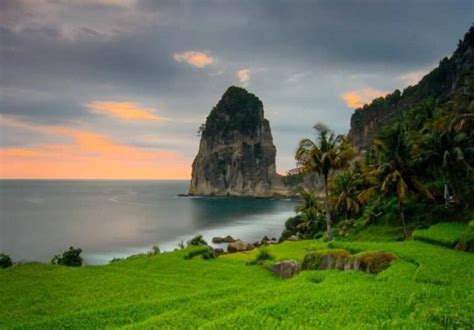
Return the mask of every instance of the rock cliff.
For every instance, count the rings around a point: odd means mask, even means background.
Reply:
[[[232,86],[228,88],[221,99],[208,116],[205,124],[201,129],[201,138],[199,151],[192,165],[192,176],[189,193],[191,195],[218,196],[251,196],[255,197],[290,196],[295,194],[284,183],[283,177],[277,174],[275,163],[276,149],[274,145],[269,122],[264,116],[263,104],[256,96],[241,88]]]
[[[351,126],[349,134],[356,148],[363,150],[370,147],[374,138],[379,132],[381,128],[391,123],[404,111],[414,106],[418,103],[431,98],[438,104],[444,103],[452,99],[454,95],[459,94],[466,95],[472,99],[474,88],[474,28],[472,25],[470,29],[466,34],[463,40],[460,40],[457,49],[450,58],[445,58],[438,64],[440,65],[422,78],[418,84],[408,87],[402,92],[397,90],[387,96],[378,98],[374,100],[369,104],[355,110],[351,118]]]

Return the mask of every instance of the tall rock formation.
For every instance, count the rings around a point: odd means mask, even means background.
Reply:
[[[192,165],[192,178],[189,193],[191,195],[218,196],[253,196],[257,197],[282,196],[292,195],[289,189],[284,186],[282,177],[277,174],[275,163],[276,149],[274,145],[269,122],[264,116],[263,104],[256,96],[241,88],[232,86],[228,88],[217,105],[213,108],[201,130],[201,138],[199,151]]]
[[[466,34],[463,40],[460,40],[456,50],[450,58],[445,58],[440,62],[438,67],[422,78],[420,82],[414,86],[410,86],[404,89],[403,93],[397,90],[387,96],[375,99],[372,103],[355,110],[351,118],[351,128],[349,134],[355,146],[359,149],[366,149],[370,147],[374,138],[379,132],[382,127],[392,123],[402,112],[415,106],[420,102],[432,98],[438,104],[442,104],[449,101],[456,95],[462,95],[466,96],[472,100],[474,95],[474,25],[470,29]]]

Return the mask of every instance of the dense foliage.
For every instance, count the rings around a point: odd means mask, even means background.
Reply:
[[[0,268],[5,268],[10,267],[14,264],[13,263],[11,259],[10,256],[6,255],[7,254],[0,253]]]
[[[51,261],[52,264],[61,265],[67,266],[78,267],[82,266],[83,262],[83,258],[79,255],[83,252],[80,248],[76,249],[74,247],[70,247],[69,249],[65,251],[62,255],[55,255]]]
[[[394,108],[399,109],[398,116],[392,117],[392,124],[381,129],[369,150],[363,151],[349,167],[345,166],[352,153],[344,137],[336,135],[322,125],[318,132],[317,142],[306,139],[301,141],[295,156],[302,169],[320,175],[324,184],[324,208],[317,211],[325,213],[328,225],[327,230],[328,239],[332,238],[332,222],[338,226],[336,233],[345,237],[349,234],[356,235],[358,230],[367,225],[391,223],[402,227],[405,238],[409,237],[412,229],[447,220],[461,221],[470,219],[474,202],[474,72],[471,67],[474,62],[474,52],[468,50],[474,48],[474,27],[471,28],[452,57],[443,59],[437,68],[427,75],[416,85],[375,100],[358,111],[388,111]],[[306,213],[297,212],[297,216],[289,220],[282,238],[296,232],[300,223],[308,225],[305,231],[316,237],[318,226],[313,222],[302,221]]]
[[[248,92],[244,89],[239,87],[231,86],[224,94],[221,99],[211,112],[207,118],[206,123],[201,130],[203,137],[225,137],[233,131],[237,131],[245,135],[254,136],[257,132],[257,127],[264,121],[268,123],[263,117],[263,104],[255,95]]]

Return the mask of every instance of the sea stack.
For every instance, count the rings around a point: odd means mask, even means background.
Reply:
[[[201,138],[199,151],[192,165],[192,178],[189,191],[189,195],[214,196],[239,196],[264,197],[293,195],[283,183],[282,177],[277,174],[275,163],[276,149],[274,145],[269,121],[264,118],[264,111],[262,102],[258,97],[242,88],[230,86],[208,116],[205,124],[201,129]]]

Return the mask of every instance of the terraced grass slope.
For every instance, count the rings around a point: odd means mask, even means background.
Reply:
[[[342,328],[404,328],[474,327],[474,254],[454,250],[418,241],[400,242],[347,242],[331,243],[329,247],[349,249],[352,253],[369,250],[382,250],[394,253],[400,257],[385,271],[376,275],[353,271],[305,271],[290,279],[283,280],[260,266],[247,266],[246,262],[254,259],[256,252],[227,255],[213,260],[203,260],[200,256],[186,261],[184,257],[194,248],[148,257],[138,257],[104,266],[74,268],[37,264],[25,264],[0,271],[0,328],[42,328],[47,329],[60,327],[83,328],[240,328],[293,328],[297,327]],[[297,241],[271,246],[268,250],[277,259],[302,259],[307,251],[328,248],[327,244],[315,241]]]

